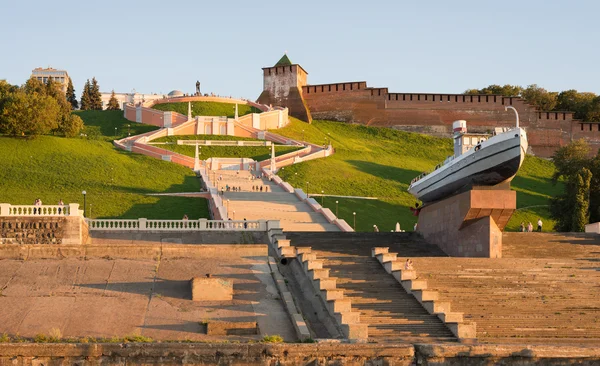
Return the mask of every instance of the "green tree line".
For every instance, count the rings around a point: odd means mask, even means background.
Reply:
[[[83,127],[83,122],[80,117],[70,113],[73,107],[61,89],[60,84],[50,79],[45,84],[35,78],[30,78],[25,84],[19,87],[0,79],[0,133],[13,136],[33,136],[52,133],[72,137],[78,135]]]
[[[511,85],[507,84],[503,86],[497,85],[490,85],[481,89],[468,89],[464,94],[494,94],[498,95],[520,97],[539,109],[545,111],[570,111],[574,112],[574,118],[589,122],[600,122],[600,96],[590,92],[579,92],[573,89],[560,92],[555,92],[549,91],[535,84],[530,85],[525,88],[517,85]]]

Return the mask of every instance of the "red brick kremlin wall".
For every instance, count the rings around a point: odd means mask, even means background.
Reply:
[[[302,95],[314,119],[325,119],[358,123],[374,126],[381,126],[448,137],[451,135],[451,127],[453,120],[466,119],[469,131],[476,132],[492,131],[496,127],[515,126],[515,117],[513,111],[504,111],[504,106],[513,106],[518,110],[522,127],[526,128],[532,152],[536,155],[549,158],[557,148],[566,145],[573,139],[583,138],[589,141],[596,152],[600,146],[600,125],[585,123],[573,119],[573,112],[541,112],[518,97],[503,97],[499,95],[429,94],[419,93],[389,93],[387,88],[370,88],[365,81],[318,85],[306,85],[302,87]]]

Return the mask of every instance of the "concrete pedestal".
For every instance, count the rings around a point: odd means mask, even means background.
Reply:
[[[425,206],[420,211],[418,222],[418,232],[429,242],[437,245],[450,256],[465,257],[502,258],[502,232],[516,208],[516,192],[504,189],[494,190],[474,189]]]
[[[203,278],[195,277],[191,279],[192,301],[231,301],[233,296],[233,284],[232,282],[217,278]]]

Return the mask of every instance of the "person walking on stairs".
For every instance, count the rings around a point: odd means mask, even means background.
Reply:
[[[542,232],[542,228],[543,224],[541,218],[539,218],[537,224],[537,232]]]

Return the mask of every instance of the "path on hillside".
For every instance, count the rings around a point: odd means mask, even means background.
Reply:
[[[270,220],[279,220],[284,231],[340,231],[337,226],[328,222],[322,214],[314,211],[304,202],[298,199],[295,194],[286,192],[280,187],[267,179],[259,179],[251,180],[251,174],[247,171],[219,170],[211,173],[211,179],[216,179],[215,183],[218,183],[220,193],[225,186],[240,187],[241,191],[224,191],[223,195],[224,203],[231,219],[240,220],[244,219],[251,220],[265,219]],[[263,191],[252,191],[253,186],[263,186]]]

